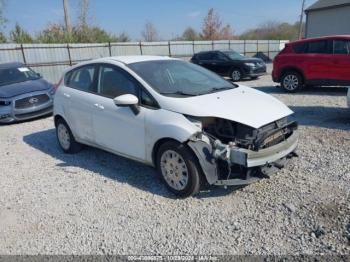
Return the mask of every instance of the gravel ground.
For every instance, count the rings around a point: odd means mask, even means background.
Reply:
[[[1,161],[0,182],[0,254],[217,254],[266,254],[285,255],[308,254],[350,254],[350,111],[346,106],[346,89],[334,88],[312,88],[297,94],[286,94],[272,83],[271,77],[267,75],[256,81],[243,81],[242,83],[273,95],[289,105],[295,112],[300,124],[299,158],[294,160],[291,165],[271,178],[240,189],[213,187],[195,197],[182,200],[177,199],[167,191],[153,169],[126,159],[90,147],[76,155],[64,155],[58,147],[51,117],[13,125],[0,126],[0,157]]]

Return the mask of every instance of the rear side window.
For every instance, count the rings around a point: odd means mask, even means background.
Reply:
[[[349,55],[350,53],[350,41],[348,40],[334,40],[333,44],[333,48],[334,54],[342,54]]]
[[[293,46],[293,50],[298,54],[306,53],[307,47],[307,43],[297,43],[299,44],[294,44]]]
[[[96,91],[94,87],[94,78],[96,70],[96,66],[94,65],[89,65],[78,68],[72,71],[67,74],[66,82],[66,86],[80,90],[88,92],[94,92]]]
[[[308,44],[308,48],[307,53],[316,54],[324,54],[331,53],[328,51],[327,42],[326,40],[321,40],[323,41],[317,41],[309,42]]]
[[[203,54],[198,54],[198,58],[201,60],[212,60],[213,56],[212,53],[201,53]]]

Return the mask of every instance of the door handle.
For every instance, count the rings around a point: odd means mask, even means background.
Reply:
[[[97,103],[95,104],[94,105],[94,106],[102,110],[104,109],[104,106]]]
[[[210,63],[213,65],[217,65],[218,64],[214,62]]]
[[[69,98],[70,98],[70,94],[66,93],[63,93],[64,97]]]

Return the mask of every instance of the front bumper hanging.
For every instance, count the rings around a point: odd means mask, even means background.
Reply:
[[[188,145],[193,149],[197,156],[209,184],[222,185],[246,185],[257,181],[264,177],[267,177],[271,174],[276,172],[287,164],[290,158],[297,156],[295,152],[298,142],[298,133],[296,129],[292,135],[285,140],[276,145],[256,151],[237,147],[233,144],[226,145],[217,140],[212,143],[208,143],[209,139],[205,139],[203,134],[201,138],[197,136],[193,139],[189,141]],[[246,178],[220,179],[217,162],[222,161],[226,162],[228,166],[232,166],[237,165],[247,170]],[[227,178],[235,175],[234,174],[230,175]],[[257,176],[257,171],[259,171]]]

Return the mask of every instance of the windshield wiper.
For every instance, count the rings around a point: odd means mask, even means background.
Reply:
[[[181,91],[176,91],[174,92],[162,92],[159,94],[168,95],[176,95],[191,96],[196,96],[197,94],[192,93],[188,93]]]
[[[214,88],[210,89],[207,93],[206,91],[207,94],[212,93],[223,91],[233,89],[236,87],[222,87],[220,88]]]

